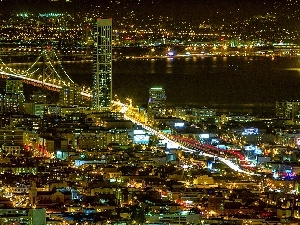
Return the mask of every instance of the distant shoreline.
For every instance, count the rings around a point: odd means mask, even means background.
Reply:
[[[187,55],[183,54],[178,54],[173,56],[163,55],[145,55],[141,56],[129,55],[124,55],[113,58],[113,61],[119,60],[132,59],[162,59],[185,58],[210,58],[215,57],[219,58],[230,57],[241,57],[264,58],[268,58],[274,60],[272,59],[279,58],[299,58],[300,60],[300,55],[291,55],[287,56],[283,55],[284,56],[278,55],[269,55],[263,54],[259,55],[255,54],[244,55],[224,54],[223,55],[217,54],[191,54]],[[1,55],[0,53],[0,58],[8,65],[27,65],[34,62],[33,60],[37,58],[39,54],[35,55],[29,55],[24,56],[16,55]],[[84,58],[86,59],[80,57],[68,55],[60,55],[61,61],[59,62],[66,63],[82,63],[80,62],[92,63],[93,61],[90,57]],[[32,60],[28,60],[28,57],[32,58],[30,59]]]

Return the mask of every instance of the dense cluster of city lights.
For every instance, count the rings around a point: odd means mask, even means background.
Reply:
[[[125,119],[131,120],[134,124],[140,125],[145,129],[160,137],[160,138],[165,140],[169,142],[173,142],[174,144],[178,144],[178,146],[186,152],[199,154],[204,156],[207,157],[215,157],[223,163],[235,171],[239,173],[243,173],[249,175],[259,175],[252,172],[250,172],[241,168],[241,167],[230,160],[224,158],[219,156],[217,158],[215,155],[203,152],[189,148],[188,148],[182,144],[174,141],[162,133],[162,132],[144,124],[126,115],[127,110],[128,112],[128,107],[127,105],[120,102],[114,101],[113,100],[113,104],[117,104],[117,105],[121,106],[120,112],[125,114]]]

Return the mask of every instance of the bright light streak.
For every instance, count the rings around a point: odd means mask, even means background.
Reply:
[[[238,165],[229,160],[219,156],[217,157],[214,155],[207,153],[199,151],[201,150],[196,150],[188,148],[179,143],[174,141],[170,139],[162,133],[161,132],[154,129],[139,122],[132,118],[125,115],[124,118],[130,120],[134,123],[140,125],[142,125],[143,128],[149,131],[150,131],[161,138],[161,139],[165,139],[166,141],[178,144],[180,147],[181,148],[187,152],[193,153],[200,152],[198,153],[206,157],[215,157],[232,169],[237,172],[242,173],[249,175],[260,175],[255,173],[244,170]],[[128,109],[128,107],[124,104],[119,102],[113,101],[115,103],[121,106],[122,106],[122,108],[120,112],[125,113]]]
[[[39,84],[51,87],[58,89],[62,89],[62,86],[57,85],[50,83],[46,82],[42,82],[42,81],[31,78],[21,75],[9,73],[1,71],[0,70],[0,74],[2,74],[7,76],[14,77],[26,80]],[[91,98],[92,96],[93,95],[88,93],[82,92],[80,92],[81,95]]]

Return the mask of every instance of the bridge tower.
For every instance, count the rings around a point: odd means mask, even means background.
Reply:
[[[62,64],[55,51],[54,51],[49,47],[45,48],[47,49],[43,49],[37,59],[28,67],[21,69],[13,67],[16,66],[12,63],[5,63],[0,57],[0,78],[14,78],[22,80],[24,83],[28,84],[42,88],[44,93],[46,89],[59,92],[63,89],[67,95],[62,95],[64,104],[75,103],[73,104],[80,105],[82,104],[90,106],[90,102],[92,97],[92,94],[89,88],[83,87],[79,85],[76,85],[63,68]],[[69,100],[64,97],[73,96],[72,92],[76,94],[75,98]],[[23,66],[28,64],[24,63]],[[47,93],[49,97],[49,92],[47,92]],[[110,97],[109,100],[110,103]]]
[[[56,54],[54,50],[52,50],[49,46],[44,50],[43,50],[41,55],[42,57],[42,77],[41,77],[43,86],[44,85],[46,81],[47,82],[53,83],[58,85],[62,85],[69,86],[70,84],[74,84],[74,82],[68,75],[62,66],[60,60]]]

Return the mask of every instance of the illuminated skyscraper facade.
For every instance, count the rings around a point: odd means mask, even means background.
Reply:
[[[165,89],[161,87],[153,87],[149,89],[148,111],[147,113],[148,115],[148,120],[153,120],[154,118],[154,116],[163,115],[165,111],[166,105],[166,96]]]
[[[290,101],[277,101],[276,104],[276,114],[278,118],[285,119],[292,119],[292,120],[300,118],[300,101],[298,100],[292,100]]]
[[[21,79],[13,78],[9,78],[7,79],[6,80],[6,91],[4,99],[5,109],[5,113],[19,114],[23,114],[24,112],[24,106],[25,98],[23,92],[23,82]]]
[[[100,110],[108,109],[110,107],[112,95],[112,19],[98,19],[94,27],[94,41],[93,64],[94,62],[93,69],[94,74],[93,81],[93,100],[92,105],[93,109]]]
[[[61,106],[68,106],[66,107],[77,105],[84,105],[81,94],[80,95],[81,90],[79,86],[75,84],[74,84],[67,86],[63,86],[61,90],[60,89],[58,105]]]

